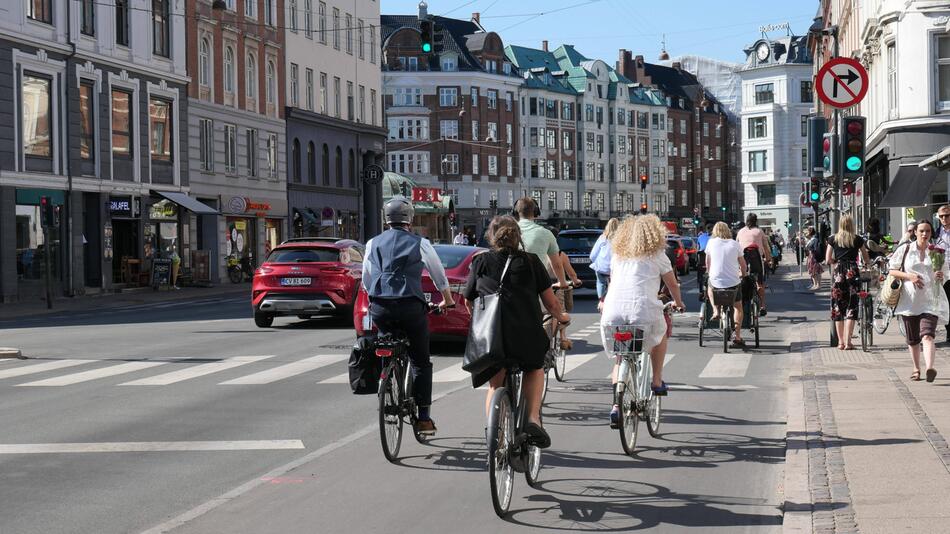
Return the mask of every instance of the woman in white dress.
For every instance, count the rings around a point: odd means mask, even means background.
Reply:
[[[943,289],[943,283],[950,275],[948,271],[946,255],[943,265],[935,272],[932,266],[928,250],[933,232],[933,226],[927,219],[917,223],[914,232],[915,240],[900,246],[890,258],[890,274],[902,280],[901,294],[895,313],[903,322],[906,340],[914,365],[911,380],[920,380],[920,357],[922,348],[926,367],[926,382],[933,382],[938,374],[934,368],[936,326],[947,324],[950,313],[950,304]]]
[[[667,229],[655,215],[642,215],[625,219],[612,237],[611,283],[606,293],[601,320],[601,325],[636,325],[644,328],[644,350],[650,352],[653,371],[652,390],[658,395],[666,395],[667,387],[661,378],[671,324],[663,312],[663,305],[659,298],[661,280],[667,286],[678,309],[684,309],[678,282],[669,259],[665,252]],[[611,426],[616,428],[619,423],[619,407],[614,404],[610,416]],[[619,358],[613,367],[612,382],[616,385],[619,366]],[[608,346],[606,329],[602,329],[604,347]]]

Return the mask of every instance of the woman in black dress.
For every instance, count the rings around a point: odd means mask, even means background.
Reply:
[[[856,235],[854,219],[848,214],[841,216],[838,232],[828,240],[826,252],[826,263],[833,266],[831,302],[831,312],[839,341],[838,349],[854,350],[851,338],[858,313],[860,282],[860,273],[857,261],[860,254],[865,266],[869,265],[868,253],[863,239]]]
[[[463,293],[469,310],[478,296],[496,293],[507,259],[512,258],[505,276],[501,305],[502,321],[502,338],[506,355],[515,359],[523,373],[523,389],[529,421],[525,429],[533,444],[541,448],[550,447],[550,438],[541,425],[540,411],[544,380],[543,368],[544,358],[549,346],[549,340],[542,325],[542,316],[539,297],[548,311],[562,323],[570,322],[569,315],[564,312],[552,290],[550,276],[537,256],[520,250],[522,239],[518,224],[511,216],[496,216],[490,223],[488,234],[491,250],[479,255],[473,260],[468,280]],[[473,386],[477,388],[488,380],[489,384],[486,400],[486,412],[495,390],[503,385],[506,373],[500,368],[491,368],[473,376]]]

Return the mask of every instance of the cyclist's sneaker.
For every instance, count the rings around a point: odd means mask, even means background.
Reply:
[[[430,419],[426,420],[418,420],[413,424],[413,429],[416,434],[427,435],[435,435],[437,429],[435,425],[433,420]]]
[[[572,341],[569,339],[562,339],[560,342],[560,348],[563,350],[568,351],[572,349]]]
[[[610,428],[614,429],[618,429],[620,424],[620,412],[619,407],[615,405],[612,409],[610,413]]]
[[[661,382],[661,384],[659,387],[651,385],[651,389],[656,396],[667,396],[668,392],[668,387],[665,382]]]
[[[528,436],[528,442],[537,447],[542,449],[550,447],[551,443],[550,435],[538,424],[529,422],[526,426],[524,431]]]

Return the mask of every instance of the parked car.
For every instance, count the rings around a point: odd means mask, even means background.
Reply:
[[[689,271],[689,264],[686,249],[679,237],[669,236],[667,239],[667,254],[671,261],[675,270],[681,275],[686,275]]]
[[[698,244],[695,238],[691,237],[680,237],[680,240],[683,244],[686,250],[686,253],[688,258],[689,266],[695,270],[698,266],[698,259],[699,261],[698,252]]]
[[[296,316],[305,320],[317,315],[333,315],[350,316],[354,307],[361,277],[364,246],[357,241],[320,238],[298,238],[284,242],[273,249],[254,273],[252,289],[252,304],[255,322],[258,327],[266,328],[272,326],[274,319],[280,316]]]
[[[559,233],[557,238],[559,249],[565,253],[585,288],[596,288],[596,275],[590,264],[590,253],[597,239],[602,235],[603,231],[598,229],[577,229],[573,230],[563,230]]]
[[[471,316],[463,302],[464,298],[461,294],[467,281],[472,261],[480,253],[487,249],[469,246],[435,244],[433,248],[439,257],[445,270],[456,307],[447,310],[442,315],[429,315],[429,329],[431,335],[458,338],[464,338],[468,336],[471,320]],[[354,327],[359,338],[376,330],[368,317],[369,300],[365,290],[360,286],[353,314]],[[427,301],[437,304],[442,301],[441,293],[436,289],[427,272],[424,270],[422,283]]]

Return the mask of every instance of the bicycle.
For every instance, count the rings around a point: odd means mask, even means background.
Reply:
[[[754,344],[756,348],[760,348],[760,330],[759,323],[761,306],[761,302],[758,290],[758,277],[757,273],[750,273],[747,277],[751,280],[750,287],[754,288],[753,293],[750,299],[748,318],[751,331],[754,336]]]
[[[627,455],[634,456],[638,423],[642,418],[646,423],[649,434],[654,437],[658,437],[662,414],[662,397],[655,394],[652,389],[653,371],[649,352],[643,350],[644,327],[634,325],[604,325],[606,338],[614,340],[611,349],[607,350],[608,354],[622,358],[614,393],[614,402],[620,409],[619,428],[622,448]],[[664,314],[668,314],[675,308],[671,302],[664,306]]]
[[[523,401],[521,369],[515,363],[505,367],[505,384],[494,392],[489,409],[486,437],[488,445],[488,466],[493,509],[499,517],[504,518],[509,509],[513,490],[514,472],[524,472],[528,486],[537,487],[541,468],[541,449],[528,442],[528,435],[524,430],[527,423],[528,415]]]
[[[862,351],[867,352],[869,347],[873,345],[873,336],[874,330],[873,326],[874,312],[874,299],[870,298],[870,286],[872,281],[872,277],[871,273],[862,273],[860,279],[860,289],[858,293],[859,300],[858,313],[858,324],[861,341]]]
[[[548,373],[553,368],[555,377],[558,382],[564,382],[566,373],[566,350],[562,348],[562,343],[565,338],[566,330],[558,326],[550,314],[545,314],[542,323],[544,326],[545,332],[549,334],[550,343],[549,349],[545,355],[544,371],[545,375],[544,395],[547,391],[549,377]],[[562,289],[552,285],[552,290],[556,293]],[[568,282],[568,289],[573,288],[573,282]]]
[[[381,444],[385,458],[394,464],[398,459],[404,423],[414,426],[418,419],[418,408],[414,398],[413,375],[410,371],[409,342],[403,331],[394,334],[380,335],[375,341],[375,355],[381,359],[381,378],[378,391],[378,413]],[[429,303],[429,313],[435,315],[442,314],[439,306]],[[418,443],[425,443],[427,438],[425,434],[413,432]]]

